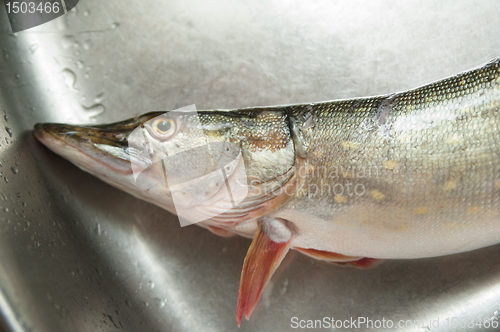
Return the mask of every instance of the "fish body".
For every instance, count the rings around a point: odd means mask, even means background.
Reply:
[[[382,258],[415,258],[444,255],[471,250],[500,242],[500,77],[499,60],[494,60],[484,67],[408,91],[379,97],[336,101],[303,107],[290,107],[285,111],[300,124],[310,122],[297,131],[301,131],[301,143],[306,153],[304,167],[307,177],[304,187],[275,215],[293,222],[300,232],[292,241],[292,246],[338,252],[346,255]]]
[[[381,96],[305,104],[230,110],[197,111],[189,110],[150,113],[115,124],[96,126],[76,126],[57,124],[39,124],[35,126],[35,136],[51,149],[92,174],[117,187],[177,214],[180,218],[207,228],[220,235],[237,234],[254,238],[244,263],[237,312],[238,324],[244,314],[248,319],[265,285],[289,249],[296,249],[315,258],[361,266],[372,265],[362,258],[414,258],[444,255],[472,250],[500,242],[500,141],[498,131],[500,120],[500,58],[476,69],[407,91]]]

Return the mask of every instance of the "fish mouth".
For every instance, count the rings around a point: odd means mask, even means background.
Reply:
[[[92,173],[97,168],[101,169],[104,167],[116,172],[123,174],[128,174],[132,172],[130,157],[135,151],[134,147],[129,146],[128,138],[131,132],[145,122],[161,113],[160,112],[150,113],[128,120],[110,124],[100,125],[86,125],[80,126],[56,123],[39,123],[34,126],[34,136],[43,144],[56,153],[75,163],[79,167]]]

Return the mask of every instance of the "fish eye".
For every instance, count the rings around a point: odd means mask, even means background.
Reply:
[[[163,134],[168,132],[171,128],[171,122],[169,121],[162,120],[158,122],[157,121],[155,129],[159,132]]]
[[[160,140],[161,141],[165,140],[169,138],[175,133],[176,129],[175,122],[173,119],[160,118],[153,121],[153,122],[150,127],[151,130],[149,130],[150,134],[156,139]]]

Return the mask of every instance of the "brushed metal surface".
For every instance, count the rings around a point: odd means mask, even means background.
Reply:
[[[56,21],[13,35],[4,10],[0,11],[0,320],[8,331],[207,331],[234,331],[240,269],[250,241],[239,237],[223,239],[195,226],[181,228],[173,215],[109,186],[48,151],[32,137],[31,128],[37,122],[106,123],[154,110],[169,110],[195,103],[198,109],[226,108],[308,102],[387,93],[410,88],[474,67],[500,55],[500,3],[493,1],[337,1],[197,1],[103,2],[87,0]],[[242,323],[241,331],[291,331],[291,318],[306,319],[365,317],[375,320],[420,320],[423,327],[396,329],[403,331],[460,331],[446,326],[446,319],[488,318],[500,315],[500,249],[498,245],[463,254],[427,259],[386,261],[370,270],[344,268],[315,261],[292,251],[269,284],[250,321]],[[439,318],[440,326],[424,326]]]

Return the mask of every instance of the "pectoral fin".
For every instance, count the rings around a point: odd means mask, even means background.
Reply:
[[[341,254],[325,251],[307,248],[302,248],[296,247],[294,249],[310,257],[320,260],[331,262],[350,262],[359,260],[363,258],[363,257],[346,256]]]
[[[338,265],[344,265],[356,267],[361,268],[369,268],[379,261],[378,259],[363,257],[346,256],[341,254],[325,251],[313,249],[295,247],[294,249],[306,255],[316,259],[331,262]]]
[[[260,297],[265,286],[289,250],[293,232],[289,224],[286,220],[275,218],[264,218],[258,222],[258,229],[246,255],[241,276],[236,318],[239,326],[244,312],[246,320],[248,320],[254,309]]]
[[[222,237],[232,237],[236,235],[236,234],[232,232],[219,227],[213,226],[208,225],[207,227],[212,233]]]
[[[347,265],[360,268],[369,268],[375,265],[375,264],[380,261],[377,259],[365,257],[366,258],[362,258],[356,261],[348,262],[338,262],[334,264],[343,265]]]

